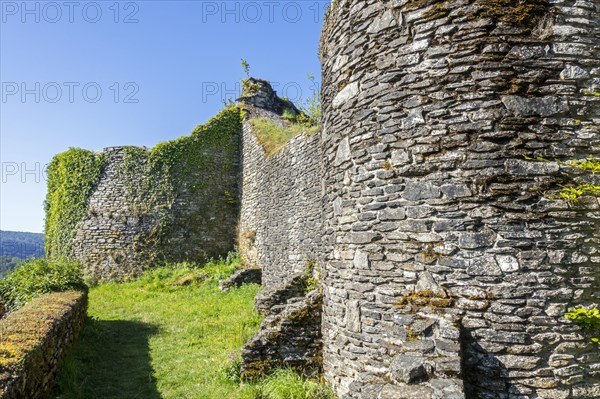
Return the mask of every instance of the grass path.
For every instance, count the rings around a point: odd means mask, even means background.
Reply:
[[[183,267],[172,269],[159,269],[147,274],[140,280],[123,284],[106,284],[90,289],[88,319],[81,336],[63,365],[55,392],[54,399],[205,399],[244,399],[250,397],[250,393],[225,377],[223,369],[228,362],[228,354],[240,349],[246,341],[258,328],[261,318],[252,312],[253,299],[260,287],[251,284],[224,294],[218,290],[217,280],[231,271],[231,265],[220,263],[199,270]]]

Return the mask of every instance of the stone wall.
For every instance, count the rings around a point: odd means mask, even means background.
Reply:
[[[123,155],[124,149],[120,147],[112,147],[102,151],[108,156],[108,160],[99,182],[88,200],[89,211],[83,221],[79,224],[74,241],[74,251],[76,258],[81,261],[86,274],[94,276],[101,280],[115,279],[120,280],[140,274],[151,260],[154,250],[144,246],[143,238],[150,235],[159,218],[158,212],[147,212],[143,213],[133,211],[134,201],[128,201],[127,192],[128,185],[135,184],[135,179],[124,178],[120,172],[123,168]]]
[[[322,33],[321,52],[323,67],[324,229],[327,259],[324,265],[324,295],[323,326],[325,377],[343,398],[595,398],[600,397],[600,352],[579,329],[562,316],[570,306],[598,304],[598,280],[600,276],[598,200],[592,196],[572,202],[562,201],[556,191],[573,182],[594,182],[595,177],[558,162],[600,155],[598,80],[600,76],[600,2],[596,1],[416,1],[336,0],[331,8]]]
[[[322,295],[320,289],[315,289],[319,274],[319,263],[322,259],[321,244],[322,233],[321,178],[322,152],[318,135],[299,134],[274,153],[266,152],[251,121],[258,118],[267,119],[274,124],[285,126],[287,122],[281,117],[285,109],[300,113],[292,104],[279,98],[266,81],[250,79],[257,89],[238,100],[247,114],[243,129],[242,174],[242,199],[238,239],[240,254],[247,265],[262,269],[262,290],[255,299],[255,309],[266,316],[258,333],[251,338],[242,351],[241,378],[251,380],[263,377],[277,368],[290,367],[303,374],[315,377],[321,374],[322,358],[321,321]]]
[[[223,159],[239,159],[230,153],[217,155],[210,167],[188,174],[193,181],[208,182],[199,196],[183,185],[172,202],[156,194],[149,210],[143,201],[127,202],[129,183],[118,176],[123,149],[109,149],[110,162],[90,200],[90,212],[77,230],[77,256],[100,278],[122,278],[137,273],[154,259],[196,259],[231,248],[237,219],[237,185],[241,181],[241,205],[237,235],[240,253],[248,265],[261,268],[264,291],[259,298],[273,323],[262,335],[276,339],[280,326],[293,337],[285,309],[295,310],[296,282],[316,261],[322,274],[323,299],[321,332],[311,328],[314,343],[323,338],[323,374],[342,399],[440,398],[545,399],[600,398],[600,352],[580,328],[563,317],[565,310],[577,305],[599,305],[600,255],[598,197],[585,195],[569,200],[559,194],[562,188],[587,183],[600,185],[598,176],[570,165],[571,161],[600,156],[600,3],[596,0],[529,0],[335,0],[328,12],[320,46],[323,68],[323,128],[319,135],[298,135],[277,153],[267,157],[247,119],[240,128],[242,171],[218,168]],[[240,100],[249,117],[269,118],[280,124],[283,107],[289,106],[261,81],[252,79],[249,86],[258,91]],[[261,358],[282,360],[286,345],[274,339],[265,344],[258,335],[251,340],[245,361],[258,364]],[[165,235],[154,241],[157,226]],[[219,154],[219,145],[206,150]],[[168,230],[157,220],[168,220]]]
[[[293,275],[306,271],[309,262],[314,262],[320,260],[321,236],[321,152],[318,135],[309,136],[303,135],[296,136],[278,153],[268,156],[252,131],[252,125],[246,121],[243,130],[242,190],[241,213],[239,227],[239,246],[242,257],[249,264],[257,266],[263,270],[262,279],[264,289],[271,289],[283,283]],[[280,117],[267,109],[248,108],[249,118],[261,116],[278,121]]]
[[[247,342],[242,351],[241,377],[249,381],[263,377],[278,368],[292,368],[298,372],[313,377],[319,377],[321,373],[322,361],[321,322],[322,296],[320,290],[314,290],[304,295],[297,297],[285,304],[275,306],[262,323],[259,331]]]
[[[233,116],[219,116],[194,138],[195,132],[177,141],[160,144],[155,150],[129,147],[114,147],[103,150],[109,158],[98,183],[88,200],[88,213],[78,225],[74,241],[74,254],[82,263],[85,273],[99,280],[122,280],[138,275],[145,269],[159,262],[195,261],[199,262],[225,255],[234,249],[237,223],[239,215],[239,150],[241,139],[241,121],[237,110]],[[175,155],[182,158],[180,163],[166,174],[160,174],[151,168],[152,155],[164,150],[165,146],[174,147],[178,145],[185,147],[176,150],[182,152],[188,151],[187,155]],[[219,121],[225,117],[237,120],[237,126],[221,125]],[[169,193],[165,188],[174,187]]]
[[[22,308],[10,314],[0,321],[0,399],[36,399],[49,397],[60,363],[82,328],[85,319],[87,306],[87,293],[71,291],[69,292],[47,294],[33,300]]]

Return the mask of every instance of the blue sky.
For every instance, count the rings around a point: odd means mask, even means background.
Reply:
[[[150,147],[160,142],[188,134],[194,126],[213,116],[223,107],[223,97],[235,97],[243,72],[239,59],[244,58],[250,63],[251,75],[273,81],[279,94],[293,98],[310,95],[311,85],[305,75],[312,73],[319,78],[318,44],[323,14],[330,0],[280,1],[56,1],[10,1],[0,0],[0,152],[2,171],[0,184],[0,229],[43,232],[43,201],[46,190],[44,168],[55,154],[72,147],[96,150],[115,145],[142,145]]]

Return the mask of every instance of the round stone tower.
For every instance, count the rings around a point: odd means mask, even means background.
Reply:
[[[600,398],[600,351],[586,332],[563,316],[570,307],[598,305],[600,272],[599,203],[593,193],[600,182],[593,169],[600,152],[600,1],[488,0],[334,0],[326,18],[321,43],[323,78],[324,218],[328,258],[324,265],[324,374],[342,398]]]

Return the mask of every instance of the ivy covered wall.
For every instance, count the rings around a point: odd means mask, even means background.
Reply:
[[[96,154],[88,150],[73,148],[55,156],[48,167],[48,188],[45,203],[45,244],[47,257],[73,257],[73,239],[77,225],[85,216],[87,208],[87,200],[98,181],[101,173],[106,164],[107,158],[105,154]]]
[[[81,261],[88,277],[98,280],[123,280],[136,275],[155,264],[166,261],[200,261],[225,254],[233,248],[238,215],[240,141],[241,137],[241,110],[236,107],[228,107],[204,125],[199,125],[190,135],[160,144],[151,149],[132,147],[111,147],[98,154],[82,150],[70,150],[55,157],[50,168],[46,219],[47,251],[49,256],[74,257]]]

